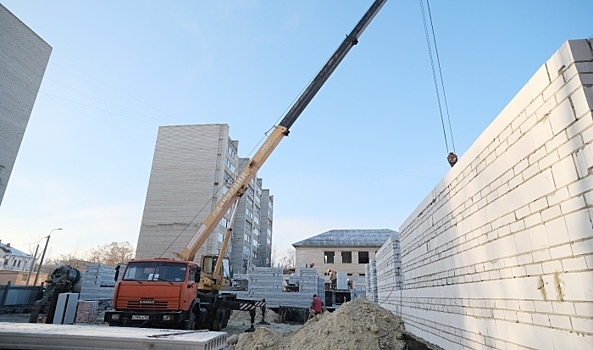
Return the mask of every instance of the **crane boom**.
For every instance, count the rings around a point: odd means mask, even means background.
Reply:
[[[254,178],[257,172],[283,138],[288,135],[290,128],[321,88],[353,46],[357,44],[360,36],[387,0],[375,0],[369,9],[330,58],[287,113],[280,123],[271,133],[247,165],[234,181],[229,189],[218,202],[197,232],[181,253],[175,254],[182,260],[193,260],[197,252],[207,239],[235,200],[242,196],[246,190],[249,182]]]

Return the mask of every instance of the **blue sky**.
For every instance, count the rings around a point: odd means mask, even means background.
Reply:
[[[54,228],[64,228],[53,233],[48,255],[83,254],[88,248],[116,241],[137,242],[158,125],[229,123],[232,137],[240,141],[239,156],[248,157],[264,135],[279,120],[364,13],[373,1],[104,1],[98,2],[1,0],[3,4],[54,48],[0,211],[0,239],[26,252]],[[291,129],[291,134],[279,146],[258,174],[275,197],[274,244],[281,247],[334,228],[388,228],[396,230],[449,169],[418,1],[390,1],[386,4],[355,46]],[[461,156],[543,63],[567,40],[592,37],[593,2],[588,0],[504,1],[432,1],[431,7],[457,154]]]

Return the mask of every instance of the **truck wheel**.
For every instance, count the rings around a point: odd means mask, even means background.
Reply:
[[[230,316],[230,311],[232,310],[225,310],[223,318],[222,327],[222,328],[226,328],[227,327]]]
[[[188,330],[193,330],[197,329],[197,327],[196,316],[194,312],[190,311],[188,315],[188,319],[185,322],[185,329]]]
[[[219,331],[222,329],[224,321],[225,310],[221,309],[217,309],[215,314],[212,319],[211,324],[210,330],[215,331]]]

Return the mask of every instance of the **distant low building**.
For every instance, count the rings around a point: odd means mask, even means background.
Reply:
[[[390,229],[347,229],[343,230],[331,230],[298,242],[292,244],[296,251],[296,265],[297,269],[308,266],[314,265],[320,275],[326,274],[328,269],[339,272],[346,272],[348,276],[365,276],[365,264],[369,263],[370,259],[375,258],[376,253],[387,240],[394,235],[398,235],[398,232]]]
[[[9,281],[13,284],[23,285],[26,284],[29,272],[34,261],[33,256],[25,253],[11,246],[10,243],[5,244],[0,241],[0,284],[5,284]]]

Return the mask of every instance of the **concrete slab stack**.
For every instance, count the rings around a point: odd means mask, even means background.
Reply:
[[[116,271],[114,267],[107,266],[102,264],[87,264],[87,268],[82,278],[83,280],[82,288],[80,294],[80,300],[108,300],[112,299],[116,283],[114,279]],[[119,270],[123,272],[123,267]]]
[[[196,350],[217,350],[226,348],[227,332],[200,331],[190,332],[182,330],[166,329],[134,328],[133,331],[124,327],[110,327],[87,325],[73,325],[69,326],[37,323],[0,323],[0,336],[1,342],[0,347],[4,349],[82,349],[89,350],[120,349],[183,350],[191,349]]]
[[[300,287],[298,292],[283,292],[282,289],[283,280],[282,269],[278,268],[273,268],[257,267],[249,271],[248,277],[249,281],[248,291],[233,291],[239,299],[256,300],[266,299],[267,308],[277,308],[281,306],[290,307],[309,308],[313,294],[324,295],[325,287],[325,280],[318,276],[316,268],[307,268],[299,269],[299,276],[291,276],[293,282],[298,282]]]
[[[249,271],[248,278],[248,285],[249,291],[258,292],[256,293],[265,292],[281,292],[283,289],[283,268],[256,267]]]

